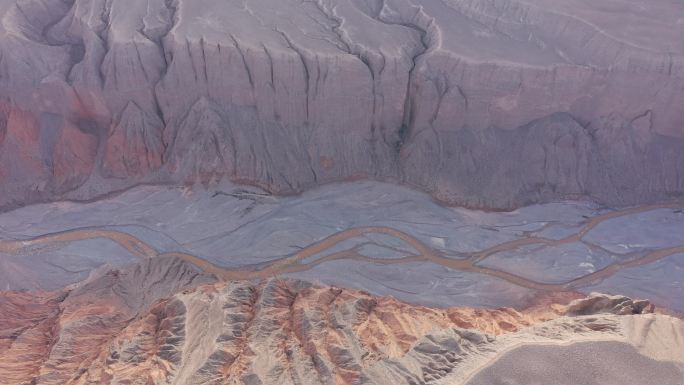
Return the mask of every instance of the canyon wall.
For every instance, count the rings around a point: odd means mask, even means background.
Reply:
[[[0,0],[0,208],[59,198],[86,199],[141,183],[210,183],[225,178],[259,185],[277,194],[295,193],[318,184],[353,178],[371,178],[407,184],[426,191],[448,203],[495,209],[508,209],[536,202],[587,197],[606,204],[623,205],[674,198],[684,193],[684,23],[684,3],[672,0],[657,0],[644,4],[635,0],[613,0],[609,2],[518,0],[250,0],[246,1],[186,0]]]

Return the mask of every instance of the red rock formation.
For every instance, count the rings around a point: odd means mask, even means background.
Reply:
[[[135,103],[130,102],[123,111],[118,123],[112,127],[106,145],[104,157],[104,173],[109,176],[120,177],[137,176],[148,174],[158,169],[162,163],[163,145],[161,135],[163,124],[157,116],[147,116]]]
[[[43,363],[49,355],[52,342],[56,337],[56,325],[60,316],[59,304],[64,297],[54,293],[34,294],[11,292],[0,292],[0,364],[0,376],[5,384],[25,384],[37,377]]]
[[[219,283],[184,289],[205,279],[188,265],[173,259],[160,260],[123,272],[112,272],[67,292],[36,294],[8,292],[0,294],[0,377],[6,385],[37,384],[168,384],[298,383],[358,384],[368,382],[366,369],[381,361],[401,358],[422,338],[430,333],[455,327],[501,335],[561,315],[565,307],[538,306],[524,311],[509,309],[490,310],[465,308],[435,309],[403,303],[392,298],[376,297],[362,291],[312,285],[299,281],[271,280],[256,284],[244,282]],[[167,277],[163,288],[151,283],[155,274]]]
[[[95,135],[81,131],[81,129],[73,125],[68,122],[64,121],[63,125],[55,135],[58,135],[53,152],[52,156],[54,160],[53,169],[54,182],[58,191],[67,191],[81,185],[89,176],[95,164],[95,160],[97,153],[98,142]]]

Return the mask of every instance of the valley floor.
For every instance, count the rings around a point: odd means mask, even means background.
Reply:
[[[374,182],[332,184],[294,197],[276,197],[251,188],[227,184],[212,190],[150,186],[137,187],[117,196],[90,203],[62,202],[36,205],[0,214],[1,288],[51,290],[81,281],[96,271],[162,255],[180,257],[225,280],[288,277],[365,290],[376,295],[389,295],[413,303],[436,306],[523,306],[539,292],[608,292],[652,299],[658,305],[684,312],[684,279],[684,204],[663,204],[614,210],[584,202],[568,202],[531,206],[511,212],[487,212],[440,206],[423,193],[396,186]]]
[[[91,203],[60,202],[30,206],[0,214],[0,290],[0,376],[4,384],[180,384],[420,384],[563,383],[568,377],[581,384],[642,383],[655,378],[661,385],[677,385],[684,374],[684,323],[678,318],[652,312],[676,314],[684,311],[684,205],[668,204],[613,209],[586,202],[563,202],[525,207],[511,212],[487,212],[442,206],[423,193],[375,181],[329,185],[293,197],[276,197],[254,188],[225,184],[211,189],[143,186]],[[617,295],[588,294],[595,291],[652,299],[654,304]]]

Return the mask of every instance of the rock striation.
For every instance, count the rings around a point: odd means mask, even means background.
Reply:
[[[601,5],[589,1],[493,0],[251,0],[247,1],[183,0],[146,0],[133,3],[121,0],[1,0],[0,5],[0,205],[5,208],[29,202],[62,198],[85,199],[141,183],[208,183],[224,178],[261,185],[276,193],[293,193],[326,182],[362,177],[400,182],[423,189],[446,202],[486,208],[507,209],[535,202],[587,196],[604,203],[623,205],[678,197],[684,192],[684,117],[684,5],[674,0],[639,1],[617,0]]]
[[[642,354],[667,361],[684,362],[680,352],[684,326],[680,320],[662,315],[627,315],[601,314],[607,307],[594,305],[599,294],[564,305],[574,296],[556,294],[542,298],[526,310],[457,308],[437,309],[403,303],[390,297],[376,297],[361,291],[275,278],[259,282],[215,282],[214,278],[175,258],[158,257],[124,269],[110,270],[54,293],[4,292],[0,294],[0,377],[6,385],[91,384],[399,384],[458,383],[508,349],[525,344],[565,344],[575,341],[632,341]],[[581,308],[583,316],[575,315]]]
[[[59,384],[74,383],[83,374],[82,369],[95,359],[99,350],[132,321],[148,311],[149,307],[160,299],[185,288],[211,282],[213,278],[200,272],[193,266],[176,259],[160,258],[143,262],[127,269],[110,271],[57,293],[39,293],[1,292],[0,297],[0,373],[3,384]]]

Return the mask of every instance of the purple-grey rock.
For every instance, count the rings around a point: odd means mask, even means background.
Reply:
[[[0,207],[60,198],[85,199],[140,183],[210,182],[225,178],[262,185],[277,193],[292,193],[326,182],[361,177],[401,182],[429,192],[446,202],[486,208],[507,209],[534,202],[588,197],[607,204],[623,205],[668,199],[684,194],[684,6],[676,0],[615,0],[610,2],[518,0],[251,0],[247,1],[183,0],[149,0],[132,2],[119,0],[1,0],[0,11]]]

